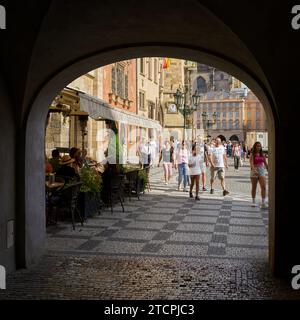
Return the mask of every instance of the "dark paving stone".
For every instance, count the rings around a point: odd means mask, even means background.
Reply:
[[[148,243],[150,244],[146,244],[141,251],[143,252],[147,252],[156,253],[161,249],[163,245],[161,244],[154,244]]]
[[[64,228],[56,226],[51,226],[47,228],[47,234],[51,234],[54,235],[62,231],[67,229],[68,228]]]
[[[216,235],[216,234],[212,236],[211,242],[220,243],[227,243],[227,236],[225,235]]]
[[[92,236],[82,235],[66,235],[60,234],[56,234],[52,237],[55,238],[70,239],[88,239]]]
[[[222,205],[222,210],[231,210],[232,208],[232,206],[230,205]]]
[[[188,214],[189,213],[189,209],[180,209],[179,208],[178,213],[183,214]]]
[[[208,249],[208,250],[207,254],[210,255],[225,255],[226,253],[226,249],[223,247],[218,247],[210,246]]]
[[[217,223],[224,224],[229,224],[230,219],[228,218],[230,217],[220,217],[217,219]]]
[[[215,232],[221,232],[228,233],[229,231],[229,226],[224,226],[216,225],[215,228]]]
[[[147,243],[150,241],[142,239],[137,239],[121,238],[116,238],[112,237],[108,240],[111,241],[118,242],[133,243]]]
[[[110,237],[118,231],[119,230],[115,230],[109,229],[108,230],[102,231],[99,235],[99,236],[106,237]]]
[[[178,224],[176,223],[170,223],[166,224],[163,228],[163,229],[170,230],[176,230],[178,226]]]
[[[133,213],[128,215],[127,214],[126,219],[133,219],[133,220],[137,218],[138,216],[139,218],[139,214]]]
[[[159,232],[151,239],[154,240],[168,240],[170,238],[171,234],[172,233],[166,232]]]
[[[173,218],[169,220],[171,221],[175,221],[173,222],[177,221],[181,221],[186,217],[183,215],[179,215],[181,216],[177,215],[173,217],[171,217]]]
[[[121,220],[123,221],[120,221],[113,225],[113,227],[118,227],[122,228],[126,227],[130,222],[131,224],[131,221],[127,221]]]
[[[101,242],[102,241],[94,240],[88,240],[88,241],[84,243],[77,248],[79,250],[91,250],[98,246]]]
[[[220,212],[220,216],[228,217],[231,216],[231,211],[225,211],[221,210]]]
[[[194,204],[194,199],[193,201],[192,199],[193,203],[186,203],[181,207],[184,208],[192,208],[193,207],[195,203]]]

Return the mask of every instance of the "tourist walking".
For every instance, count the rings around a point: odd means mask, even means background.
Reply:
[[[196,186],[196,193],[195,200],[200,200],[199,195],[200,178],[201,172],[201,168],[203,159],[199,153],[199,147],[195,143],[192,148],[192,153],[189,159],[188,166],[189,164],[189,174],[191,179],[190,188],[190,198],[193,198],[193,190],[195,184]]]
[[[208,149],[206,143],[202,143],[204,142],[200,140],[198,144],[197,142],[196,144],[199,149],[199,154],[201,158],[201,175],[200,177],[202,181],[202,191],[207,191],[206,184],[206,172],[208,165],[209,167],[208,154]]]
[[[172,176],[172,169],[174,162],[174,147],[170,145],[169,141],[166,141],[164,146],[161,151],[159,159],[158,166],[159,168],[161,160],[163,160],[164,175],[165,181],[165,183],[167,186]]]
[[[240,146],[236,141],[233,146],[232,152],[233,151],[234,167],[237,172],[239,170],[239,166],[241,161],[241,148]]]
[[[179,146],[177,151],[175,168],[179,167],[178,168],[179,175],[178,182],[178,190],[180,190],[180,188],[182,180],[183,180],[183,191],[186,192],[188,191],[186,187],[187,187],[188,179],[188,158],[189,158],[187,146],[185,141],[182,141],[181,145]]]
[[[266,199],[266,170],[268,170],[268,166],[265,155],[264,155],[262,150],[262,146],[260,142],[256,142],[253,146],[252,150],[250,154],[250,164],[251,170],[250,175],[252,187],[251,191],[252,199],[252,206],[256,206],[256,202],[255,198],[256,198],[257,183],[260,183],[262,202],[260,207],[264,209],[267,208]]]
[[[213,186],[216,176],[216,174],[221,182],[221,186],[223,190],[223,196],[229,195],[229,191],[226,190],[225,185],[225,166],[227,170],[228,168],[227,157],[225,148],[224,147],[221,142],[221,138],[217,138],[215,146],[209,148],[209,161],[211,166],[210,171],[211,169],[211,181],[210,179],[211,188],[210,193],[214,195],[214,191]]]

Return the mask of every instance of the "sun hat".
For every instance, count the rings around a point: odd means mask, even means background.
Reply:
[[[60,165],[66,165],[74,162],[76,160],[72,159],[69,155],[64,155],[61,160],[60,163]]]

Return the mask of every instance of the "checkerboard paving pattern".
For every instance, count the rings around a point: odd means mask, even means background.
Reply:
[[[219,189],[213,196],[206,192],[199,193],[201,200],[197,202],[189,198],[189,194],[178,190],[175,176],[169,185],[164,184],[162,178],[163,174],[161,169],[155,168],[151,175],[151,181],[152,191],[141,196],[140,200],[134,198],[125,202],[125,212],[123,213],[121,207],[116,207],[112,215],[108,209],[103,211],[101,215],[88,219],[83,226],[78,225],[74,232],[69,223],[59,223],[59,225],[48,228],[47,247],[50,253],[59,253],[84,254],[90,255],[145,256],[185,258],[207,258],[246,259],[260,258],[267,259],[268,250],[267,243],[268,219],[268,211],[252,207],[248,196],[234,193],[224,197]]]

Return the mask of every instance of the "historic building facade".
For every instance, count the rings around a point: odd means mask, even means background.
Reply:
[[[163,116],[161,107],[162,103],[161,100],[162,78],[163,71],[162,66],[162,59],[154,57],[150,57],[146,58],[141,58],[137,59],[137,97],[138,104],[137,111],[138,115],[154,120],[158,120],[162,126],[163,123]],[[155,137],[157,139],[158,132],[152,128],[144,128],[140,127],[140,131],[138,133],[138,139],[145,138]]]
[[[176,140],[181,140],[183,136],[183,132],[184,120],[183,116],[180,112],[177,105],[176,106],[174,95],[177,89],[184,90],[185,81],[184,76],[184,60],[174,59],[170,59],[169,65],[164,69],[163,80],[163,97],[164,119],[164,128],[165,136],[174,136]]]

